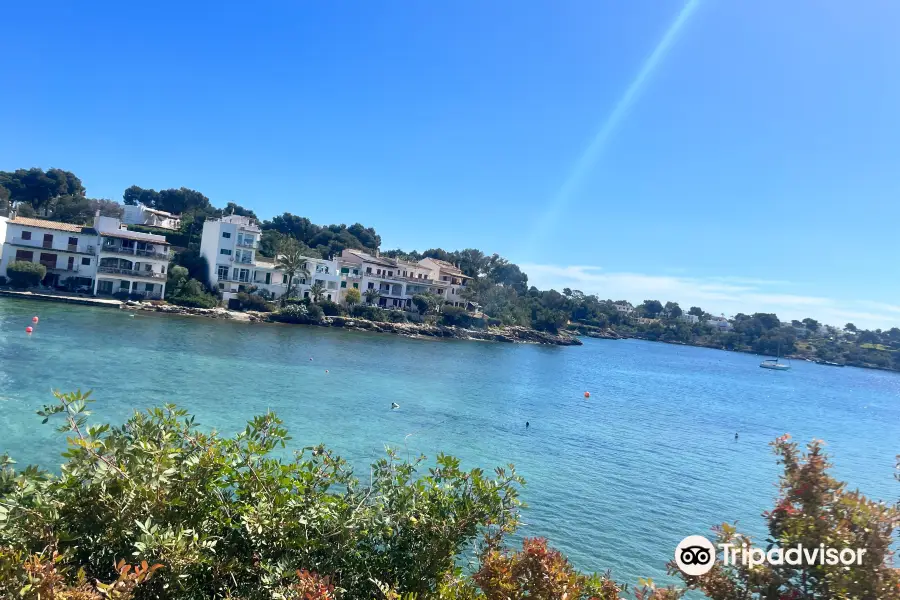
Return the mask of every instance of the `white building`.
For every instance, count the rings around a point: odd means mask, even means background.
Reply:
[[[691,314],[685,312],[676,319],[686,323],[693,324],[697,324],[699,321],[699,316]]]
[[[136,205],[124,205],[123,223],[129,224],[142,225],[172,230],[179,230],[181,226],[181,216],[172,214],[165,211],[150,208],[140,203]]]
[[[97,216],[92,227],[16,216],[7,222],[0,262],[0,274],[5,275],[8,264],[17,260],[43,264],[48,272],[41,284],[49,287],[106,295],[122,292],[149,298],[160,298],[164,297],[168,257],[168,245],[164,237],[130,231],[115,218]]]
[[[351,281],[358,284],[363,296],[370,290],[376,290],[379,295],[377,302],[379,306],[387,308],[412,309],[412,296],[425,293],[433,293],[445,298],[451,283],[432,280],[432,270],[425,266],[396,259],[376,256],[354,249],[345,249],[340,257],[341,269],[347,268],[351,274],[358,270],[359,281]],[[350,282],[349,278],[344,280]]]
[[[39,263],[46,267],[47,273],[41,285],[51,287],[64,287],[74,290],[93,291],[97,262],[96,249],[98,242],[96,230],[84,226],[33,218],[13,217],[6,222],[6,228],[0,261],[0,275],[5,276],[8,265],[16,261]]]
[[[617,311],[619,313],[625,316],[630,316],[634,311],[634,307],[628,301],[623,303],[614,303],[613,305]]]
[[[445,301],[451,305],[465,308],[469,303],[464,297],[464,291],[468,284],[473,279],[466,275],[456,266],[448,262],[430,258],[426,258],[419,261],[419,265],[428,269],[430,273],[430,278],[436,281],[447,285],[446,292]],[[438,293],[440,294],[441,287],[438,287]]]
[[[209,266],[208,279],[214,289],[218,289],[226,303],[240,292],[246,292],[255,287],[277,298],[287,293],[287,277],[274,259],[260,256],[258,250],[261,231],[256,221],[250,217],[230,215],[217,220],[206,220],[203,227],[200,252],[206,259]],[[317,258],[308,258],[301,271],[296,274],[293,284],[295,297],[309,297],[312,286],[319,282],[323,290],[322,299],[336,301],[340,300],[341,278],[338,262]]]
[[[94,226],[99,240],[98,247],[98,263],[94,291],[95,295],[109,295],[126,292],[133,296],[140,296],[150,299],[160,299],[164,298],[169,260],[169,245],[164,236],[160,235],[129,231],[126,226],[114,218],[98,216],[94,220]]]
[[[715,327],[721,331],[730,331],[733,327],[730,321],[724,316],[711,316],[705,323],[708,325]]]

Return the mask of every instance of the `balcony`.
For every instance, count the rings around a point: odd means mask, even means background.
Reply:
[[[41,240],[28,240],[21,238],[13,238],[10,244],[20,246],[42,249],[49,249],[61,252],[67,252],[94,255],[95,253],[93,245],[60,244],[55,248],[51,242],[45,242]]]
[[[169,254],[166,252],[161,252],[154,250],[147,250],[137,249],[135,253],[137,256],[146,257],[153,259],[164,260],[169,261]]]
[[[256,248],[256,244],[255,240],[244,240],[236,242],[236,247],[247,248],[253,249]]]
[[[45,264],[48,270],[56,272],[63,272],[78,273],[79,269],[78,265],[60,267],[52,266],[48,266]]]
[[[102,252],[138,256],[161,260],[168,260],[168,253],[161,252],[154,250],[139,249],[132,247],[125,247],[117,245],[104,245],[100,247]]]
[[[149,271],[141,271],[116,267],[104,266],[99,266],[98,269],[99,273],[118,275],[125,277],[135,277],[165,280],[166,278],[166,274]]]

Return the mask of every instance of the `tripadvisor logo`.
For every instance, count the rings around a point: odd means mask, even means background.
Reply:
[[[809,548],[799,545],[787,548],[777,547],[766,550],[746,544],[742,545],[729,543],[717,545],[722,555],[722,562],[724,566],[740,564],[751,567],[759,566],[765,564],[776,566],[785,565],[797,566],[802,565],[841,565],[846,566],[861,565],[866,549],[834,548],[821,544],[817,547]],[[693,535],[684,538],[675,549],[675,561],[680,570],[689,576],[699,576],[705,574],[711,570],[717,558],[717,547],[704,536]]]

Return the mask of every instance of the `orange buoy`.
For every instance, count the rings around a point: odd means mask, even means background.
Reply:
[[[586,391],[584,393],[584,397],[586,398],[590,398],[591,395],[590,392]]]
[[[39,319],[37,316],[35,316],[32,318],[32,322],[34,323],[38,323]]]
[[[29,326],[27,327],[26,328],[26,333],[30,334],[31,333],[33,332],[33,327]]]

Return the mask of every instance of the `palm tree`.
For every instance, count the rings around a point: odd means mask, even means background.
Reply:
[[[380,296],[380,293],[375,289],[367,289],[364,294],[367,304],[375,304]]]
[[[310,288],[310,294],[312,298],[315,303],[319,303],[324,295],[325,289],[322,284],[317,282]]]
[[[288,238],[280,245],[278,255],[276,259],[276,267],[282,270],[287,278],[287,289],[281,300],[283,306],[287,298],[291,297],[294,285],[294,279],[298,274],[309,278],[309,273],[306,267],[307,258],[302,255],[299,244],[292,238]]]

